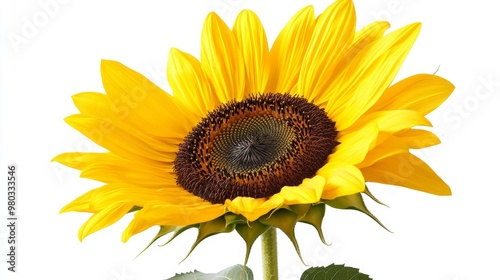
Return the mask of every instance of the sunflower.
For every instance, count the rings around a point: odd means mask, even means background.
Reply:
[[[356,32],[354,6],[350,0],[338,0],[316,18],[311,6],[301,9],[284,27],[269,50],[264,28],[254,12],[246,10],[240,12],[231,30],[215,12],[208,15],[203,25],[200,60],[177,49],[172,49],[168,58],[167,77],[173,93],[169,94],[138,73],[115,61],[102,61],[101,72],[105,94],[92,92],[80,93],[72,97],[80,113],[66,118],[67,123],[107,150],[103,153],[70,152],[59,155],[53,160],[81,171],[81,176],[103,182],[104,186],[91,190],[65,206],[60,212],[75,211],[94,213],[79,229],[79,239],[114,223],[130,212],[135,212],[133,219],[123,233],[123,241],[153,226],[159,226],[159,231],[153,240],[172,232],[174,237],[190,228],[198,228],[198,236],[193,248],[205,238],[214,234],[236,230],[247,244],[247,257],[254,240],[270,227],[282,229],[298,249],[293,230],[297,222],[309,223],[316,228],[322,240],[321,224],[326,206],[343,209],[357,209],[376,219],[365,207],[363,197],[373,197],[366,187],[367,182],[397,185],[437,195],[451,195],[450,188],[429,166],[409,151],[439,144],[439,139],[431,132],[420,127],[432,125],[425,116],[443,102],[455,88],[450,82],[433,74],[418,74],[394,83],[394,78],[418,35],[421,23],[414,23],[384,35],[390,24],[383,21],[374,22]]]

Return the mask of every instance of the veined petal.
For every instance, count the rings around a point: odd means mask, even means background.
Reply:
[[[146,164],[141,162],[128,160],[117,156],[111,153],[95,153],[72,152],[60,154],[52,160],[73,168],[82,170],[81,177],[96,180],[107,183],[122,182],[148,187],[154,187],[163,186],[166,184],[175,184],[173,169],[173,163],[165,163],[162,167]]]
[[[315,22],[313,7],[309,6],[296,13],[279,34],[272,47],[270,53],[270,65],[271,69],[266,92],[279,92],[283,93],[287,92],[296,93],[290,91],[297,83],[303,58],[308,46],[314,28]]]
[[[415,23],[397,30],[381,38],[359,52],[349,65],[343,72],[339,81],[331,84],[331,87],[324,91],[333,93],[327,104],[326,109],[329,116],[336,121],[336,126],[338,130],[343,130],[349,127],[358,119],[373,105],[392,82],[406,56],[417,37],[420,27],[420,23]]]
[[[251,222],[256,220],[267,213],[282,206],[284,202],[284,198],[279,193],[274,195],[267,199],[265,198],[259,198],[257,199],[249,197],[238,197],[232,200],[226,200],[225,205],[230,212],[237,214],[241,214]]]
[[[415,149],[424,148],[438,144],[441,142],[437,136],[433,133],[429,131],[416,129],[410,129],[394,134],[398,139],[406,143],[410,149]]]
[[[407,154],[400,154],[381,160],[370,166],[361,169],[362,172],[366,181],[376,182],[386,184],[397,185],[437,195],[451,195],[451,191],[448,185],[424,162],[417,157],[409,153]]]
[[[91,165],[102,163],[108,163],[111,165],[119,167],[125,167],[130,166],[137,167],[142,170],[150,168],[153,172],[160,173],[172,173],[172,163],[166,162],[161,166],[157,166],[149,165],[146,163],[134,161],[119,157],[112,153],[103,153],[71,152],[63,153],[53,158],[51,161],[54,161],[75,169],[82,170]]]
[[[104,87],[113,107],[112,110],[120,114],[122,121],[129,123],[145,130],[150,134],[162,137],[168,137],[172,131],[181,132],[186,135],[190,130],[199,120],[191,114],[186,114],[184,108],[178,106],[172,97],[142,75],[118,62],[103,60],[101,64],[101,74]]]
[[[333,154],[328,157],[328,162],[342,162],[352,164],[356,164],[362,162],[369,150],[371,150],[376,144],[378,133],[379,131],[376,125],[368,125],[358,130],[341,136],[336,140],[340,142]]]
[[[304,95],[310,102],[325,93],[325,89],[330,85],[332,75],[336,65],[343,57],[348,48],[351,44],[355,31],[355,22],[356,18],[354,6],[351,0],[337,0],[324,11],[318,18],[302,63],[298,83],[298,93]]]
[[[107,95],[105,94],[94,92],[82,92],[72,96],[72,100],[79,111],[83,114],[96,117],[105,118],[111,118],[119,120],[121,119],[125,119],[125,117],[122,117],[118,114],[114,114],[118,110],[114,110],[111,102]]]
[[[337,64],[333,73],[331,83],[336,83],[336,79],[338,79],[341,72],[347,67],[360,51],[366,47],[373,42],[382,37],[384,33],[390,26],[389,22],[381,21],[376,21],[364,27],[360,31],[356,32],[352,43],[347,50],[343,56],[342,60]],[[323,94],[320,96],[315,101],[316,104],[325,104],[328,100],[328,94]]]
[[[105,120],[79,115],[74,115],[64,119],[68,124],[86,136],[97,144],[122,157],[134,160],[140,160],[155,165],[160,165],[162,164],[157,162],[165,162],[166,158],[164,153],[154,149],[135,135],[132,135],[127,131],[113,125],[109,120]]]
[[[233,28],[233,33],[242,53],[245,67],[245,95],[261,93],[265,91],[270,70],[269,57],[269,52],[267,39],[265,31],[257,15],[253,11],[245,10],[238,15]]]
[[[362,173],[358,168],[350,164],[339,162],[329,162],[316,173],[319,175],[325,177],[326,183],[321,198],[330,200],[342,196],[363,192],[365,188],[365,181]]]
[[[164,203],[180,204],[189,203],[193,200],[193,195],[185,190],[181,187],[174,185],[169,185],[165,184],[162,188],[146,188],[125,183],[113,183],[93,190],[89,202],[89,209],[92,211],[99,211],[105,208],[114,202],[120,201],[125,203],[131,203],[135,206],[143,207],[151,201],[160,201]]]
[[[307,178],[298,186],[286,186],[282,188],[279,194],[284,197],[284,204],[288,205],[299,204],[308,204],[317,203],[321,198],[325,184],[325,179],[321,176],[315,176],[309,179]]]
[[[392,156],[398,154],[409,153],[409,148],[408,144],[397,137],[390,135],[387,137],[383,137],[385,138],[382,142],[378,143],[373,149],[368,152],[364,160],[360,163],[356,165],[359,168],[369,166],[381,160]]]
[[[90,202],[92,197],[95,190],[96,189],[89,191],[75,199],[71,202],[66,205],[61,209],[59,213],[64,213],[72,211],[81,212],[87,212],[96,213],[97,211],[93,209],[90,209]]]
[[[85,212],[90,212],[95,213],[103,210],[115,202],[129,203],[133,206],[137,206],[142,207],[150,201],[160,200],[164,203],[182,204],[188,204],[192,201],[198,201],[199,199],[195,197],[190,193],[178,186],[165,184],[162,188],[147,188],[123,182],[117,183],[110,183],[101,187],[91,190],[76,199],[61,209],[61,213],[70,211]]]
[[[81,170],[90,164],[102,161],[105,161],[113,159],[118,158],[117,156],[112,153],[98,153],[76,152],[69,152],[67,153],[63,153],[53,158],[51,161],[55,161],[72,168],[76,169]]]
[[[133,235],[141,232],[155,225],[184,226],[206,222],[221,216],[225,213],[225,208],[223,204],[213,204],[199,200],[193,196],[193,202],[189,204],[180,205],[164,203],[160,201],[151,201],[140,210],[136,212],[134,218],[122,235],[122,240],[125,242]]]
[[[133,206],[133,205],[125,203],[125,204],[118,202],[110,205],[106,208],[92,215],[81,227],[78,234],[81,241],[87,236],[110,225],[114,223],[123,217]]]
[[[207,112],[216,108],[221,102],[217,100],[217,96],[213,91],[208,79],[201,67],[201,63],[194,57],[186,53],[172,47],[169,57],[167,67],[167,77],[175,98],[182,102],[186,108],[190,108],[192,112],[201,118],[206,116]]]
[[[362,127],[368,124],[375,124],[380,131],[394,133],[399,131],[408,129],[415,126],[432,126],[429,120],[416,111],[408,110],[392,110],[388,111],[378,111],[364,116],[357,121],[348,131],[354,130],[355,131],[360,127]]]
[[[151,188],[159,188],[164,187],[167,185],[175,185],[175,175],[173,171],[173,164],[167,169],[161,169],[154,166],[142,164],[137,162],[135,164],[127,163],[121,160],[112,160],[114,161],[99,162],[86,166],[81,173],[81,177],[96,180],[107,183],[128,183],[133,185]]]
[[[358,52],[371,43],[377,40],[383,36],[385,32],[391,25],[386,21],[375,21],[362,28],[362,29],[356,32],[352,43],[349,49],[349,53],[357,50]]]
[[[167,137],[160,137],[155,134],[151,134],[147,132],[158,128],[151,124],[145,123],[141,126],[135,126],[131,123],[127,121],[127,117],[120,112],[115,110],[108,96],[103,94],[91,92],[83,92],[71,96],[75,105],[83,115],[97,119],[101,119],[106,122],[100,123],[100,126],[95,128],[96,131],[111,132],[114,127],[119,127],[124,130],[129,132],[131,135],[135,135],[156,149],[161,151],[172,152],[177,152],[179,143],[184,139],[185,133],[184,128],[180,128],[178,132],[174,129],[177,127],[173,125],[169,127],[170,131],[170,135]],[[149,129],[145,129],[148,125]]]
[[[445,101],[454,90],[455,86],[445,79],[435,75],[425,74],[419,74],[407,78],[395,84],[387,89],[373,107],[369,110],[370,112],[386,110],[402,109],[413,110],[425,115],[432,111]]]
[[[242,100],[244,96],[245,82],[245,72],[244,63],[240,49],[231,31],[218,15],[214,13],[210,13],[205,20],[202,33],[201,58],[201,64],[203,69],[212,82],[213,88],[219,99],[223,104],[233,99]]]

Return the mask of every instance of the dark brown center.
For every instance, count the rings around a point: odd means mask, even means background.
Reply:
[[[301,183],[304,178],[312,177],[319,168],[323,166],[327,157],[338,143],[336,137],[335,123],[325,114],[324,110],[309,102],[304,98],[283,94],[268,93],[258,96],[253,96],[239,102],[231,102],[222,105],[207,115],[186,137],[180,147],[174,163],[174,168],[177,175],[177,183],[185,189],[198,196],[213,203],[223,203],[227,199],[233,199],[239,196],[258,198],[269,197],[280,191],[283,186],[295,186]]]

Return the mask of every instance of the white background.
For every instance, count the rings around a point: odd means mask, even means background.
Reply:
[[[121,233],[130,220],[129,216],[112,226],[90,236],[80,243],[77,237],[78,228],[90,215],[80,213],[57,214],[62,206],[100,183],[78,178],[78,172],[49,161],[58,153],[70,151],[99,151],[97,147],[63,122],[63,118],[77,112],[70,99],[73,94],[84,91],[103,91],[99,72],[100,58],[117,60],[142,73],[167,90],[165,69],[169,48],[175,47],[199,57],[200,29],[207,13],[215,10],[231,27],[239,11],[246,9],[255,10],[265,26],[270,44],[291,16],[302,7],[313,3],[317,16],[331,1],[259,1],[237,0],[185,1],[89,1],[63,0],[1,1],[0,46],[1,170],[6,173],[7,164],[18,164],[18,273],[8,272],[5,260],[0,266],[0,279],[83,279],[114,280],[165,279],[177,272],[185,272],[196,268],[204,272],[215,272],[244,260],[244,243],[235,232],[216,236],[201,243],[187,260],[179,264],[197,235],[193,229],[165,247],[153,246],[139,257],[134,258],[157,232],[154,228],[135,236],[126,244],[121,243]],[[453,197],[439,197],[395,187],[372,186],[372,191],[391,208],[369,203],[369,207],[394,233],[389,233],[365,216],[356,212],[328,209],[323,228],[330,246],[322,245],[311,227],[298,226],[297,235],[307,265],[325,265],[334,262],[357,267],[377,280],[448,280],[499,279],[497,266],[500,259],[500,239],[498,199],[500,194],[498,179],[500,100],[500,44],[498,40],[499,17],[495,1],[461,2],[457,1],[355,0],[358,28],[378,19],[390,20],[393,29],[415,21],[424,22],[421,33],[397,79],[418,73],[437,73],[455,83],[456,90],[442,106],[430,115],[436,133],[441,136],[443,144],[419,153],[453,189]],[[291,244],[284,235],[279,235],[279,259],[281,279],[297,279],[306,266],[302,265]],[[260,245],[256,242],[249,263],[257,279],[261,279]],[[0,226],[1,261],[6,259],[6,226]],[[2,184],[0,215],[6,217],[6,183]]]

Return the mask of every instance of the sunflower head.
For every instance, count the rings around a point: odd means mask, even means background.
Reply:
[[[123,233],[123,241],[153,226],[160,227],[152,242],[173,231],[172,239],[192,227],[199,231],[191,250],[204,239],[215,234],[236,231],[246,242],[248,255],[255,240],[270,227],[279,228],[290,238],[300,256],[294,232],[295,225],[300,222],[312,225],[324,243],[321,225],[327,207],[358,210],[378,221],[365,207],[363,197],[374,198],[365,186],[369,182],[396,185],[439,195],[451,195],[449,187],[431,168],[409,151],[438,144],[439,140],[432,132],[415,127],[431,125],[425,116],[443,102],[455,88],[450,82],[433,74],[418,74],[394,83],[394,78],[420,30],[420,23],[411,24],[384,35],[389,27],[388,22],[375,22],[356,32],[354,4],[349,0],[337,0],[316,18],[312,7],[306,7],[293,16],[269,49],[265,32],[258,17],[251,11],[241,11],[231,29],[214,13],[208,14],[203,27],[200,59],[173,48],[168,59],[167,77],[173,93],[168,94],[138,73],[117,62],[103,60],[101,70],[105,94],[89,92],[74,95],[74,102],[80,113],[66,118],[66,122],[109,151],[102,153],[73,152],[59,155],[53,160],[82,171],[80,176],[104,182],[103,186],[89,191],[63,208],[62,212],[77,211],[94,213],[80,229],[80,239],[115,222],[128,213],[135,212],[133,220]],[[408,172],[400,172],[403,164]]]

